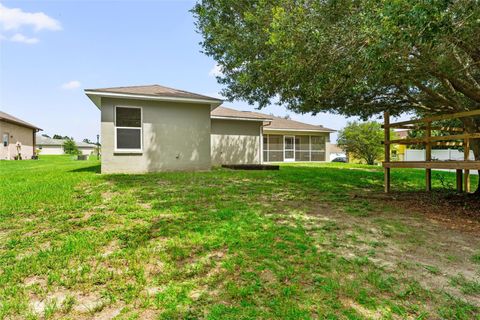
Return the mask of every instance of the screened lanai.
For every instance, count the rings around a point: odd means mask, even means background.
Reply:
[[[325,135],[291,135],[269,134],[263,134],[263,162],[282,162],[305,161],[325,161],[326,137]]]

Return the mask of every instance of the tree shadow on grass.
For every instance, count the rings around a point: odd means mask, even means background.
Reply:
[[[84,167],[76,169],[71,170],[68,172],[87,172],[100,173],[101,171],[101,165],[99,164],[97,165],[90,166],[88,167]]]

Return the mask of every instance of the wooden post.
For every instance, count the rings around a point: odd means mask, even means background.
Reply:
[[[385,154],[384,161],[386,162],[390,162],[390,126],[389,127],[390,121],[390,117],[389,112],[384,112],[384,140]],[[385,193],[386,193],[390,192],[390,168],[384,168],[384,189]]]
[[[457,169],[456,172],[456,184],[458,194],[463,192],[463,181],[462,176],[463,174],[462,169]]]
[[[465,169],[464,174],[464,191],[468,193],[469,191],[470,193],[470,175],[469,170]],[[469,160],[470,148],[470,141],[468,138],[464,140],[464,160],[467,161]]]
[[[426,127],[425,134],[426,142],[425,147],[426,157],[426,161],[429,162],[432,160],[431,157],[431,140],[430,142],[431,134],[431,122],[427,122]],[[426,190],[427,192],[431,191],[431,169],[426,169]]]

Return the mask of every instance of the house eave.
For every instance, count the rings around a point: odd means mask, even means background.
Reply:
[[[265,122],[270,122],[273,120],[266,118],[256,118],[238,117],[219,116],[211,116],[211,119],[230,120],[250,121]]]
[[[334,130],[327,130],[317,129],[319,130],[313,129],[302,129],[276,128],[270,128],[267,126],[268,127],[264,127],[264,131],[281,131],[288,132],[288,131],[295,132],[313,132],[324,133],[328,133],[337,132]]]

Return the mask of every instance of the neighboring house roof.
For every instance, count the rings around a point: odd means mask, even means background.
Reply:
[[[264,130],[293,131],[304,131],[327,132],[335,132],[335,130],[324,127],[320,125],[314,125],[308,124],[293,120],[264,114],[256,112],[246,111],[240,111],[233,109],[221,106],[220,106],[211,112],[211,119],[228,119],[251,120],[268,121],[269,123],[264,126]]]
[[[101,105],[99,101],[95,101],[94,96],[114,97],[153,100],[174,101],[195,102],[200,102],[212,104],[216,107],[221,104],[223,100],[199,94],[177,89],[167,87],[156,84],[152,85],[132,86],[91,89],[85,89],[86,94],[97,106]]]
[[[293,131],[305,131],[326,132],[335,132],[335,130],[324,127],[321,125],[313,125],[293,120],[274,116],[272,118],[272,122],[264,127],[264,130]]]
[[[336,130],[324,127],[321,125],[313,125],[293,120],[280,117],[272,116],[272,122],[268,125],[264,126],[264,130],[292,131],[306,131],[327,132],[335,132]]]
[[[261,113],[246,111],[241,111],[221,106],[219,106],[211,112],[211,119],[233,119],[244,120],[265,121],[271,121],[272,117]]]
[[[63,145],[66,140],[67,139],[55,139],[47,137],[41,135],[37,135],[36,138],[36,144],[40,146],[63,146]],[[79,147],[90,147],[94,148],[96,145],[94,144],[86,143],[82,141],[75,141],[76,145]]]
[[[38,131],[43,130],[31,124],[18,118],[4,112],[0,111],[0,120],[4,120],[4,121],[12,123],[25,127],[33,129]]]
[[[408,137],[408,134],[410,130],[397,130],[396,129],[395,134],[399,139],[404,139]]]

